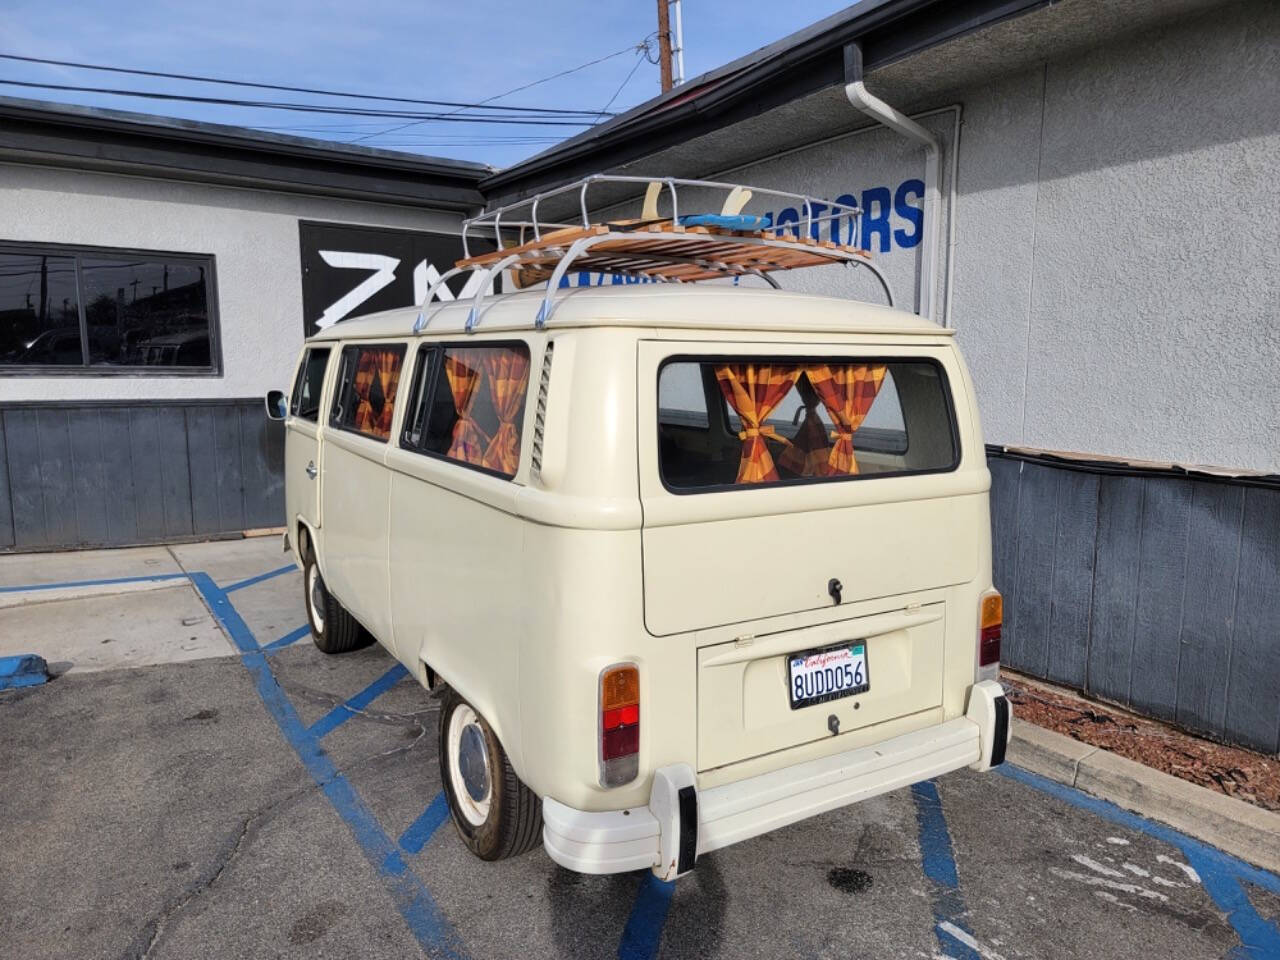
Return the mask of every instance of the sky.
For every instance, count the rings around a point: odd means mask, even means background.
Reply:
[[[659,93],[659,68],[634,48],[656,32],[656,3],[649,0],[545,0],[538,4],[493,0],[450,3],[391,0],[222,0],[186,3],[137,0],[0,0],[0,53],[104,65],[378,95],[471,102],[487,99],[601,58],[602,62],[495,100],[495,104],[589,111],[623,111]],[[91,105],[262,128],[280,132],[508,166],[582,130],[596,118],[574,118],[574,125],[486,124],[432,121],[395,129],[410,121],[152,100],[0,84],[0,95]],[[777,40],[848,6],[849,0],[685,0],[683,10],[686,76],[691,78]],[[442,112],[436,108],[365,102],[98,72],[0,59],[0,80],[252,99]]]

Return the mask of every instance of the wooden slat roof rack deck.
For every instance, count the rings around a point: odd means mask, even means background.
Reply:
[[[686,283],[730,277],[756,276],[775,288],[779,286],[772,272],[832,264],[865,267],[879,280],[891,308],[895,301],[887,279],[865,249],[817,238],[822,222],[832,223],[831,235],[839,236],[838,222],[847,219],[853,238],[860,235],[861,208],[803,195],[721,182],[598,174],[483,213],[463,222],[464,258],[430,285],[414,328],[415,334],[428,323],[434,298],[450,299],[446,281],[465,272],[473,273],[462,294],[475,296],[465,329],[473,330],[480,314],[480,306],[498,276],[507,270],[517,289],[545,282],[548,286],[534,323],[542,329],[555,309],[556,294],[570,270],[645,278],[664,283]],[[646,186],[641,215],[634,219],[593,222],[588,211],[588,189],[599,183]],[[755,194],[773,198],[796,209],[800,215],[797,223],[781,229],[764,218],[740,213]],[[575,222],[540,220],[539,207],[549,198],[575,193],[580,216]],[[720,214],[681,212],[681,189],[688,207],[690,191],[697,191],[699,204],[723,194]],[[472,256],[469,243],[475,235],[494,242],[495,250]],[[671,210],[658,212],[664,195]]]

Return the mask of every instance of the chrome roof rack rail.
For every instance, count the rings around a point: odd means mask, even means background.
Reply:
[[[464,329],[474,333],[482,314],[482,303],[500,274],[508,271],[517,289],[545,282],[546,290],[534,321],[539,329],[545,326],[555,309],[558,292],[571,269],[658,282],[679,283],[754,276],[778,289],[774,271],[836,263],[867,268],[878,281],[890,306],[895,302],[890,282],[865,249],[840,242],[843,221],[848,223],[850,241],[860,236],[861,208],[791,192],[713,181],[597,174],[484,212],[463,222],[464,258],[429,286],[414,327],[415,334],[428,324],[433,299],[453,300],[446,282],[468,271],[474,274],[461,296],[473,296]],[[591,188],[599,184],[645,185],[640,217],[593,223],[588,201]],[[783,223],[741,212],[756,195],[790,205],[790,214]],[[539,211],[548,200],[559,197],[561,214],[568,203],[577,207],[578,218],[543,220]],[[724,194],[720,213],[680,213],[681,207],[706,210],[707,192]],[[491,240],[494,250],[472,256],[470,248],[473,236]],[[830,223],[827,241],[820,238],[822,223]],[[669,213],[658,213],[663,197],[671,207]]]

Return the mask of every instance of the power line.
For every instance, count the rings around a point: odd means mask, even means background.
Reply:
[[[461,110],[438,114],[428,114],[410,111],[374,110],[356,107],[330,106],[282,101],[262,101],[174,94],[135,90],[56,84],[0,79],[0,85],[171,101],[349,116],[363,116],[390,119],[408,119],[416,123],[441,121],[447,122],[487,123],[547,126],[592,126],[591,120],[566,116],[560,119],[552,119],[544,115],[532,118],[509,114],[477,116],[461,114]]]
[[[634,44],[609,54],[523,85],[508,91],[478,101],[477,106],[483,106],[541,84],[564,77],[615,58],[642,46],[646,51],[651,38],[647,37],[639,44]],[[390,128],[381,132],[358,137],[348,142],[353,143],[398,132],[416,125],[422,121],[415,121]]]
[[[626,77],[600,113],[600,117],[612,115],[607,112],[614,102],[633,77],[641,64],[647,60],[646,48],[639,51],[635,62]]]
[[[488,102],[499,98],[493,97],[474,103],[386,96],[257,82],[214,77],[166,72],[34,57],[0,52],[0,59],[86,70],[242,87],[366,100],[469,109],[502,109],[533,113],[595,115],[596,111],[537,107],[485,107]],[[546,81],[536,81],[508,93],[516,92]],[[610,58],[606,57],[583,66],[589,66]],[[553,79],[574,71],[570,70],[547,79]]]

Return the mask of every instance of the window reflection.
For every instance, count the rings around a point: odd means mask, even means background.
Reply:
[[[68,256],[10,254],[0,251],[0,362],[8,364],[79,365],[83,363],[75,273],[75,259]]]
[[[137,368],[214,371],[216,359],[209,301],[211,260],[201,263],[197,258],[106,253],[97,251],[14,249],[0,248],[0,366],[53,367],[61,371],[91,368],[98,373]]]
[[[85,259],[81,260],[82,284],[86,301],[85,312],[90,338],[90,363],[95,365],[168,366],[209,367],[211,358],[205,274],[203,265],[128,259]]]

